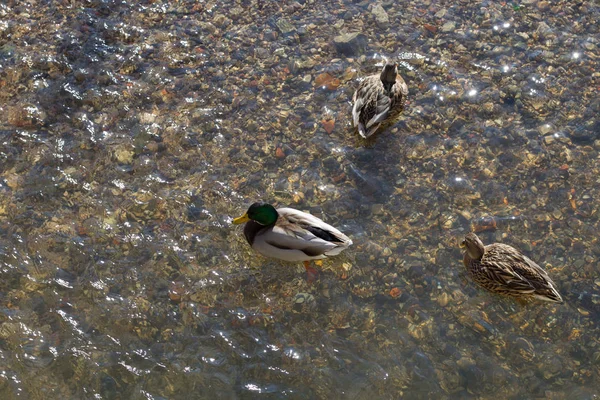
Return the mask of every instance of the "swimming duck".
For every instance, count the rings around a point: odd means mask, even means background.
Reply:
[[[317,272],[309,264],[310,260],[324,259],[330,256],[337,255],[352,244],[351,240],[336,228],[324,222],[320,219],[310,214],[291,208],[282,208],[276,209],[270,204],[261,201],[251,205],[245,214],[233,220],[234,224],[246,223],[243,231],[247,241],[254,250],[267,257],[293,262],[303,261],[310,281],[316,276]]]
[[[563,299],[556,289],[554,283],[544,269],[512,246],[496,243],[485,246],[475,233],[468,233],[460,246],[466,249],[463,260],[464,264],[477,284],[490,291],[522,299],[533,298],[545,301],[561,303]]]
[[[408,94],[408,88],[402,77],[398,74],[397,65],[393,64],[386,64],[383,68],[380,74],[372,75],[365,78],[359,85],[353,96],[353,125],[358,128],[359,134],[364,138],[371,136],[380,126],[386,120],[390,121],[403,110],[405,98]]]

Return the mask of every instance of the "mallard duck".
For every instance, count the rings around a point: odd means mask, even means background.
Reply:
[[[263,202],[256,202],[250,206],[245,214],[233,220],[234,225],[245,223],[244,234],[251,247],[259,253],[267,257],[293,262],[303,261],[310,280],[316,275],[316,270],[310,267],[309,260],[325,259],[329,256],[337,255],[352,244],[351,240],[336,228],[324,222],[320,219],[310,214],[290,208],[282,208],[276,209],[270,204]]]
[[[508,245],[496,243],[485,246],[475,233],[468,233],[460,246],[466,249],[463,260],[464,264],[477,284],[490,291],[523,299],[535,298],[540,300],[561,303],[563,299],[556,289],[554,283],[545,270],[518,250]]]
[[[408,94],[408,88],[402,77],[398,74],[397,65],[393,64],[386,64],[383,68],[380,74],[369,76],[362,80],[353,96],[353,125],[358,128],[359,134],[364,138],[371,136],[380,126],[385,120],[391,120],[401,112],[404,106],[405,99]]]

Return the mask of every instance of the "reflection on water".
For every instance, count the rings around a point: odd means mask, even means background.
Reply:
[[[526,1],[512,4],[497,2],[341,3],[228,1],[123,3],[110,1],[46,2],[31,0],[0,4],[0,393],[2,398],[360,398],[592,398],[600,392],[600,304],[597,158],[600,145],[598,86],[598,6],[594,2]],[[307,284],[301,265],[283,264],[253,254],[231,221],[257,199],[307,210],[349,234],[355,243],[349,251],[324,263],[318,283]],[[548,270],[566,301],[563,305],[517,303],[479,290],[464,271],[458,240],[472,229],[486,242],[502,241],[518,247]],[[409,102],[399,121],[367,142],[351,129],[350,100],[359,79],[378,70],[383,58],[397,61],[410,90]]]

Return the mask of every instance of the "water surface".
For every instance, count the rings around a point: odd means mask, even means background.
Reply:
[[[547,398],[592,399],[600,393],[599,171],[598,6],[596,2],[547,1],[514,3],[461,1],[384,2],[377,8],[367,2],[185,1],[30,1],[12,1],[0,6],[0,393],[2,399],[381,398]],[[264,259],[252,252],[232,220],[258,199],[311,212],[350,235],[355,244],[340,256],[324,262],[318,282],[309,285],[302,266]],[[462,264],[458,240],[474,229],[486,243],[501,241],[518,247],[550,272],[566,304],[519,303],[484,292],[471,282]],[[360,77],[378,72],[385,60],[398,62],[411,94],[400,120],[367,142],[351,128],[350,99]],[[367,43],[344,55],[334,44],[335,36],[350,32],[364,33]]]

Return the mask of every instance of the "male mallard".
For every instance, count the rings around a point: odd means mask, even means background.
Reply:
[[[540,266],[516,249],[508,245],[497,243],[485,246],[475,233],[468,233],[460,246],[466,248],[463,261],[476,283],[489,291],[520,298],[535,298],[540,300],[561,303],[562,299],[550,277]]]
[[[293,262],[303,261],[310,280],[316,275],[316,271],[309,266],[309,260],[322,259],[338,254],[352,244],[351,240],[337,229],[318,218],[307,213],[290,208],[282,208],[276,209],[270,204],[263,202],[256,202],[250,206],[244,215],[233,220],[234,225],[245,223],[244,234],[251,247],[259,253],[267,257]]]
[[[404,102],[405,98],[408,94],[408,88],[402,77],[398,74],[397,65],[393,64],[386,64],[381,73],[366,77],[359,85],[353,96],[353,122],[359,133],[363,138],[367,138],[377,130],[383,121],[387,120],[391,120],[401,112],[404,106]]]

